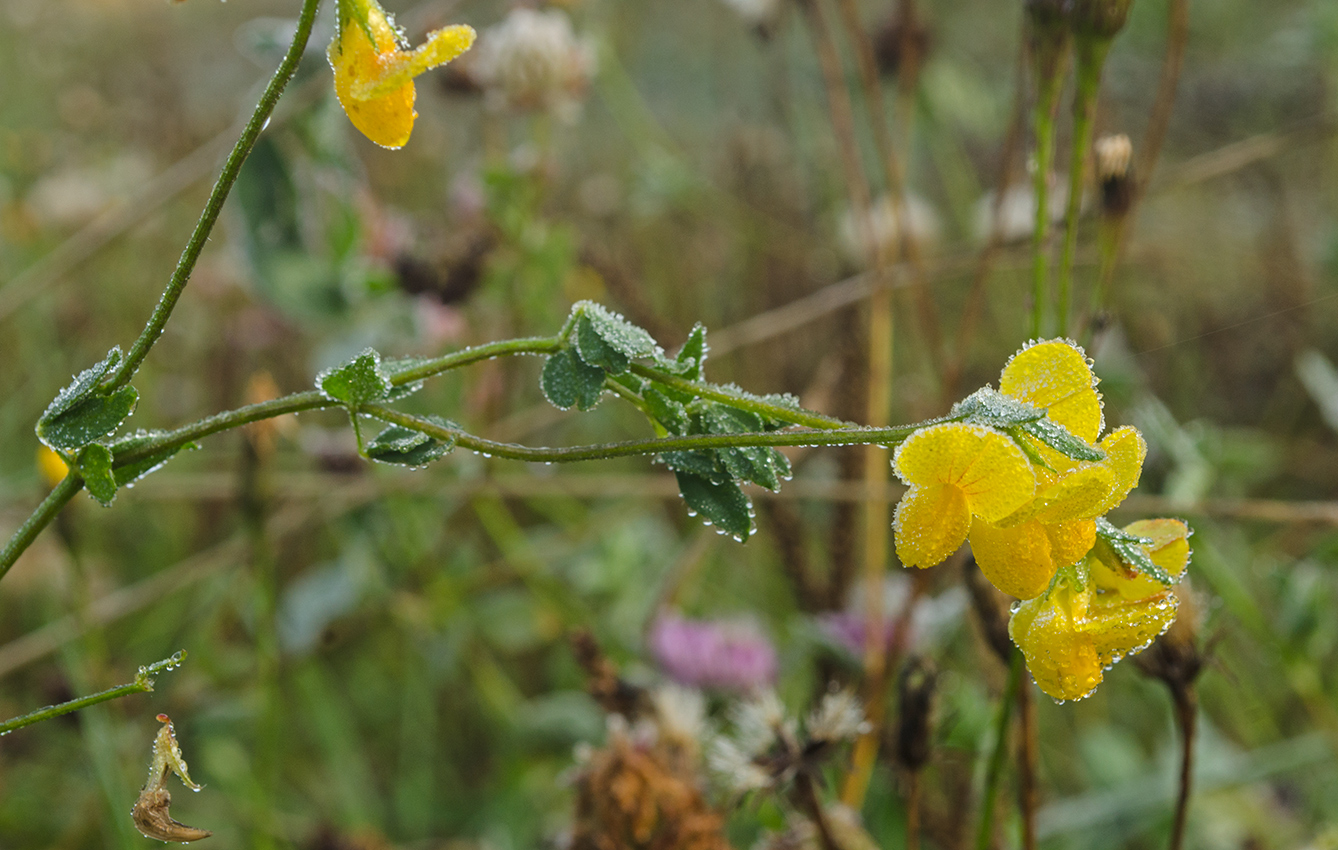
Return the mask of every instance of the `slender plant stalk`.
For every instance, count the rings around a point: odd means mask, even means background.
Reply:
[[[795,780],[795,792],[798,798],[799,807],[803,808],[813,822],[818,835],[821,850],[844,850],[833,834],[814,781],[808,774],[800,773]]]
[[[561,348],[563,341],[560,335],[549,337],[538,337],[504,340],[471,347],[422,362],[396,372],[391,377],[391,383],[396,386],[414,383],[456,368],[503,356],[526,354],[540,355],[553,353]]]
[[[140,668],[133,682],[117,686],[98,693],[78,698],[62,703],[45,707],[12,719],[0,724],[0,735],[6,735],[17,729],[73,712],[94,705],[131,694],[150,692],[154,689],[154,676],[161,672],[175,669],[184,660],[186,653],[182,650],[171,657]]]
[[[1169,850],[1182,850],[1192,789],[1193,758],[1196,733],[1197,707],[1197,694],[1192,682],[1180,688],[1173,688],[1176,718],[1180,730],[1182,749],[1178,792]]]
[[[1189,0],[1169,0],[1168,11],[1167,42],[1158,84],[1157,94],[1150,112],[1142,150],[1135,173],[1138,183],[1128,211],[1121,219],[1110,239],[1110,247],[1102,252],[1101,264],[1096,291],[1095,310],[1101,311],[1109,308],[1111,286],[1116,268],[1124,252],[1130,225],[1145,194],[1158,161],[1172,112],[1189,34]]]
[[[532,447],[490,440],[382,405],[368,404],[361,408],[362,413],[390,424],[399,425],[489,456],[532,462],[572,462],[693,450],[750,446],[877,445],[890,446],[903,442],[923,424],[880,428],[854,428],[834,430],[794,430],[752,433],[715,434],[643,439],[572,447]]]
[[[906,813],[906,841],[905,846],[907,850],[920,850],[921,790],[921,772],[918,768],[907,771],[907,787],[905,799]]]
[[[1029,686],[1031,675],[1024,671],[1017,695],[1020,733],[1021,737],[1018,770],[1018,801],[1022,830],[1022,850],[1035,850],[1037,841],[1036,829],[1038,738],[1035,704]]]
[[[1048,201],[1050,173],[1054,155],[1055,113],[1064,76],[1060,70],[1037,80],[1038,91],[1034,115],[1034,129],[1036,149],[1036,169],[1033,178],[1035,209],[1032,249],[1033,253],[1032,290],[1033,299],[1030,332],[1031,338],[1040,338],[1045,332],[1046,306],[1049,300],[1048,272],[1049,266],[1048,242],[1050,215]]]
[[[710,384],[688,380],[640,363],[633,363],[630,368],[633,373],[639,376],[652,379],[672,388],[695,394],[701,398],[716,401],[766,417],[791,424],[822,430],[845,429],[854,427],[850,422],[785,405],[774,404],[758,397],[738,393]]]
[[[1068,336],[1074,259],[1076,254],[1079,220],[1088,152],[1091,147],[1101,73],[1110,45],[1110,39],[1078,39],[1077,49],[1076,88],[1073,109],[1073,134],[1070,158],[1070,169],[1062,251],[1057,281],[1056,327],[1058,336]]]
[[[76,474],[70,473],[55,487],[24,522],[0,551],[0,580],[4,577],[19,557],[32,543],[38,535],[59,513],[63,508],[83,486],[83,480]]]
[[[1007,755],[1011,713],[1023,680],[1022,674],[1024,667],[1023,656],[1019,649],[1013,648],[1006,687],[1000,697],[995,722],[995,744],[988,763],[984,789],[981,798],[981,810],[975,844],[976,850],[989,850],[992,838],[995,803]]]
[[[295,73],[308,41],[320,0],[303,0],[292,42],[262,95],[260,100],[225,162],[223,169],[212,190],[194,230],[160,299],[143,330],[130,348],[125,358],[107,383],[108,389],[114,390],[126,385],[161,335],[176,304],[190,279],[197,261],[210,236],[229,193],[245,161],[265,127],[286,86]]]

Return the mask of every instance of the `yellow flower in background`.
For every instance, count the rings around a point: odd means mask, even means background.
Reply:
[[[892,463],[897,474],[910,488],[897,507],[894,522],[897,555],[905,566],[930,567],[944,560],[965,541],[974,517],[995,522],[1030,501],[1034,493],[1035,479],[1030,462],[1020,448],[1006,435],[984,426],[945,422],[916,432],[899,447]]]
[[[339,0],[337,34],[327,53],[334,72],[336,94],[342,107],[355,127],[375,143],[388,148],[400,148],[408,141],[416,118],[414,77],[460,56],[474,43],[475,32],[470,26],[456,25],[437,30],[429,34],[425,43],[414,50],[403,50],[399,35],[388,17],[375,0]]]
[[[53,487],[60,483],[66,476],[69,470],[68,466],[59,454],[45,445],[39,445],[37,451],[36,464],[43,479],[49,486]]]

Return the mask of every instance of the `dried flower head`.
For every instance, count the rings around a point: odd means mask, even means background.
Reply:
[[[818,705],[810,714],[805,724],[805,731],[811,740],[832,743],[851,739],[868,731],[871,726],[866,719],[863,705],[853,693],[847,690],[826,694]]]
[[[189,842],[209,837],[212,832],[185,825],[171,818],[169,811],[171,796],[165,787],[168,773],[175,773],[185,785],[195,792],[202,788],[190,779],[187,766],[175,737],[172,723],[166,714],[158,714],[156,719],[163,724],[155,738],[149,775],[131,812],[134,825],[146,837],[165,841]]]
[[[1103,217],[1120,217],[1127,213],[1132,204],[1135,185],[1131,170],[1132,158],[1132,145],[1127,134],[1100,137],[1095,143],[1096,171],[1101,193],[1101,206]]]
[[[519,7],[511,11],[503,22],[485,30],[468,67],[470,75],[484,90],[489,103],[494,107],[520,110],[547,109],[567,119],[573,118],[595,69],[595,52],[591,42],[577,38],[565,13],[555,9],[540,11]]]

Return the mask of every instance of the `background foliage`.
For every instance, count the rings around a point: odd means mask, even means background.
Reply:
[[[0,847],[139,847],[128,817],[160,710],[172,715],[204,794],[178,797],[179,815],[214,830],[219,846],[527,848],[552,839],[571,821],[573,745],[602,738],[604,723],[564,638],[587,626],[634,677],[655,677],[644,634],[657,607],[759,621],[781,649],[781,696],[801,708],[826,679],[851,680],[858,666],[824,642],[814,616],[851,605],[854,448],[793,452],[797,478],[775,499],[758,498],[760,534],[742,547],[687,518],[668,471],[639,459],[555,468],[457,454],[422,472],[364,464],[340,415],[315,414],[212,440],[120,497],[112,512],[81,496],[13,570],[0,596],[0,717],[128,680],[137,666],[186,648],[190,660],[149,695],[132,697],[0,740]],[[387,355],[431,354],[499,337],[556,331],[574,300],[591,297],[622,311],[673,349],[700,320],[713,330],[712,376],[855,419],[863,408],[860,302],[788,322],[773,310],[848,279],[859,267],[842,234],[844,192],[810,37],[792,9],[761,33],[716,1],[570,0],[565,11],[597,48],[598,69],[577,117],[491,111],[442,70],[419,79],[419,124],[407,149],[391,155],[360,138],[338,110],[324,57],[330,11],[271,127],[254,152],[181,308],[137,382],[142,400],[131,425],[166,426],[310,384],[311,375],[372,345]],[[1338,381],[1309,351],[1338,360],[1338,179],[1332,134],[1338,87],[1338,7],[1318,0],[1195,4],[1187,57],[1165,151],[1116,284],[1113,323],[1092,348],[1111,420],[1141,426],[1153,449],[1128,516],[1176,510],[1195,526],[1192,584],[1203,596],[1216,661],[1201,681],[1200,776],[1188,841],[1192,847],[1331,847],[1338,813],[1337,641]],[[0,18],[0,206],[0,520],[17,526],[42,491],[31,425],[67,378],[135,334],[171,268],[222,154],[285,46],[294,4],[256,0],[169,6],[114,0],[5,0]],[[1016,91],[1019,8],[973,0],[919,4],[929,32],[907,180],[937,221],[923,243],[948,341],[966,353],[961,388],[990,382],[1025,328],[1027,253],[1019,244],[1001,255],[975,333],[957,336],[978,248],[979,199],[997,180]],[[1044,847],[1159,847],[1168,829],[1176,748],[1165,690],[1124,664],[1089,701],[1061,707],[1039,701]],[[956,570],[930,571],[920,648],[947,670],[926,794],[926,842],[948,848],[967,840],[959,818],[1004,673],[971,622]],[[608,401],[592,415],[560,414],[543,402],[536,359],[491,362],[432,383],[410,402],[495,438],[558,446],[644,433],[635,412]],[[1108,65],[1098,132],[1143,132],[1164,48],[1165,3],[1139,0]],[[941,414],[949,403],[911,300],[898,301],[895,422]],[[414,38],[443,23],[495,24],[507,11],[498,3],[386,3]],[[865,815],[883,846],[900,846],[902,810],[890,770],[879,768]],[[740,847],[775,813],[743,809],[731,828]],[[874,27],[894,11],[882,1],[862,4]]]

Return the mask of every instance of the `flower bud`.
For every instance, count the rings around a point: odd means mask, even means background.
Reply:
[[[1078,39],[1094,38],[1104,40],[1111,40],[1124,28],[1133,0],[1072,0],[1072,25],[1074,34]]]

